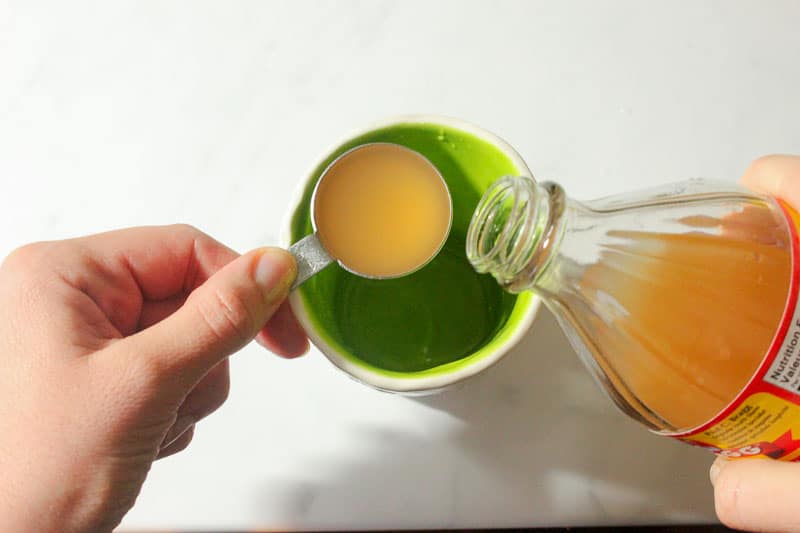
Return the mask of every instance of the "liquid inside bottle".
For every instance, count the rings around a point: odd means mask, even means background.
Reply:
[[[753,379],[769,351],[774,350],[794,289],[792,280],[794,233],[785,208],[774,200],[730,185],[694,180],[651,191],[585,203],[570,201],[556,183],[537,184],[529,178],[502,178],[484,196],[474,216],[467,240],[467,255],[478,272],[490,272],[508,291],[536,291],[555,315],[588,368],[622,410],[654,430],[664,432],[686,432],[712,420],[732,404]]]

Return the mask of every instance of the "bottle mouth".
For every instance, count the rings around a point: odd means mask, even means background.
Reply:
[[[535,244],[544,229],[540,223],[543,213],[545,221],[548,208],[546,195],[537,194],[539,188],[532,178],[506,176],[493,183],[482,197],[473,215],[467,232],[466,247],[467,256],[474,269],[481,273],[490,273],[503,285],[508,285],[521,273],[530,262],[536,251]]]

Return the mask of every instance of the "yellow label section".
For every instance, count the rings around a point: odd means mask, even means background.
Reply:
[[[746,398],[737,409],[713,427],[694,435],[681,437],[686,442],[712,449],[725,457],[733,458],[761,456],[791,460],[800,455],[800,440],[794,440],[794,436],[800,437],[800,406],[765,392],[760,392]]]

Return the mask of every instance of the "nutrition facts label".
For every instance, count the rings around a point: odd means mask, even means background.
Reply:
[[[792,280],[789,300],[777,334],[757,374],[758,379],[752,379],[736,399],[708,423],[688,431],[670,435],[688,443],[703,447],[717,454],[730,459],[745,457],[761,457],[800,462],[800,300],[797,296],[800,277],[800,249],[796,229],[800,227],[800,215],[787,208],[785,212],[792,231]]]
[[[764,376],[765,381],[791,393],[800,394],[800,304],[795,310],[783,343],[774,360]]]

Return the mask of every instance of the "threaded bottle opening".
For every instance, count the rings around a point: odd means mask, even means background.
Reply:
[[[536,245],[544,227],[543,221],[547,221],[549,208],[546,194],[540,194],[538,185],[529,177],[504,177],[491,185],[481,199],[473,215],[467,234],[466,249],[467,256],[474,269],[481,273],[490,273],[504,286],[510,284],[528,266],[536,251]]]

